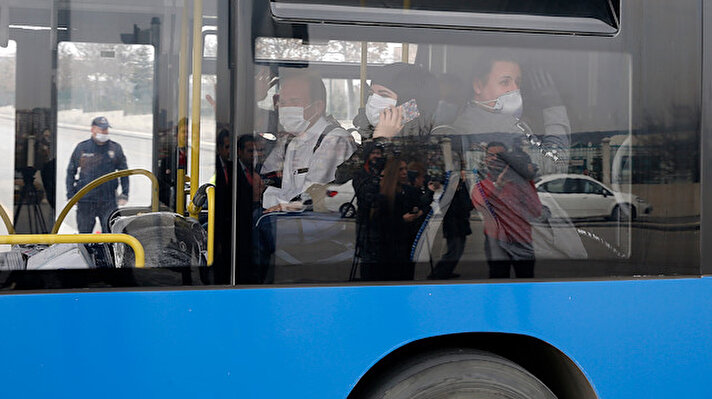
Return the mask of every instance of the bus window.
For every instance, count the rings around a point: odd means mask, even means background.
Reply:
[[[594,275],[609,274],[610,266],[634,263],[645,235],[637,231],[635,222],[651,220],[652,212],[670,212],[655,205],[650,183],[632,182],[631,160],[650,152],[641,139],[633,140],[631,57],[628,52],[507,46],[411,43],[404,58],[403,44],[383,41],[321,40],[315,30],[308,35],[298,38],[256,36],[255,43],[255,146],[265,149],[259,159],[250,156],[245,169],[262,195],[253,195],[255,217],[250,228],[253,252],[237,265],[238,283],[269,283],[412,280],[461,278],[455,267],[470,278]],[[602,193],[568,192],[554,193],[546,188],[563,181],[582,181],[602,188]],[[559,269],[560,262],[587,262],[589,269]],[[261,89],[259,71],[267,70],[272,92]],[[363,46],[368,49],[367,63],[360,61]],[[350,132],[362,140],[358,143],[348,141]],[[679,234],[694,241],[693,230]],[[272,124],[257,123],[268,118]]]
[[[10,189],[0,201],[15,207],[8,212],[17,232],[33,234],[18,236],[27,245],[8,248],[7,258],[22,264],[2,265],[0,269],[12,268],[18,272],[2,282],[3,286],[45,288],[43,275],[50,273],[61,287],[73,287],[97,284],[113,286],[156,285],[154,278],[143,279],[143,267],[156,268],[169,285],[229,282],[230,247],[213,248],[213,217],[219,211],[208,201],[192,206],[192,198],[204,194],[211,198],[212,189],[197,190],[215,175],[216,126],[229,127],[229,112],[218,118],[215,109],[229,110],[229,84],[218,84],[228,77],[224,45],[217,35],[225,35],[227,20],[220,17],[216,0],[194,6],[187,3],[166,4],[149,1],[145,7],[136,9],[124,4],[106,5],[89,3],[30,8],[16,7],[16,14],[2,12],[4,25],[9,14],[10,46],[0,49],[0,73],[4,81],[0,96],[0,128],[15,130],[14,140],[3,140],[6,151],[2,158],[13,175],[0,178]],[[222,255],[221,268],[229,273],[216,279],[214,270],[206,267]],[[66,268],[85,269],[78,280],[61,271]],[[200,117],[200,136],[193,138],[192,120]],[[222,206],[218,217],[229,219],[229,207]],[[103,233],[121,233],[125,244]],[[191,87],[196,66],[203,67],[196,75],[197,88]],[[199,109],[189,108],[193,96],[198,100]],[[105,181],[107,173],[117,173],[121,176]],[[197,139],[201,150],[191,155]],[[191,171],[191,163],[199,163],[198,171]],[[191,267],[204,269],[194,276]],[[118,268],[133,269],[119,273]]]
[[[6,47],[0,47],[0,133],[5,138],[0,144],[2,154],[7,154],[2,159],[0,169],[0,185],[8,189],[3,189],[0,195],[0,202],[8,212],[12,212],[14,205],[13,191],[9,188],[14,186],[15,182],[14,165],[14,147],[15,145],[13,132],[15,124],[15,76],[17,43],[11,39]],[[0,230],[4,235],[7,231],[6,226],[2,223]]]
[[[213,33],[209,33],[204,35],[204,44],[203,57],[207,59],[208,57],[213,59],[217,58],[217,54],[218,38],[217,34]]]
[[[268,37],[258,37],[255,43],[255,58],[259,61],[273,60],[293,63],[299,61],[306,61],[330,63],[344,63],[359,66],[361,62],[361,56],[362,42],[339,40],[330,40],[313,43],[306,43],[300,39],[291,39]],[[403,55],[404,43],[367,42],[367,63],[377,65],[403,61]],[[409,55],[408,62],[414,62],[418,45],[406,43],[407,47],[406,51]]]
[[[78,159],[71,159],[79,145],[92,137],[92,121],[99,117],[104,117],[110,125],[108,138],[118,144],[115,156],[120,158],[122,152],[128,168],[138,168],[150,170],[152,166],[152,148],[153,116],[152,103],[154,96],[154,48],[149,45],[128,45],[96,43],[62,42],[58,46],[58,62],[57,165],[57,206],[61,209],[75,192],[67,193],[67,174],[70,169],[76,174],[87,173],[92,168]],[[147,181],[139,176],[131,176],[129,180],[130,189],[126,206],[144,205],[150,203],[150,186]],[[68,215],[60,232],[77,232],[76,207]],[[92,232],[104,232],[99,222],[95,222],[95,226],[89,227]],[[93,179],[105,173],[93,174]],[[121,186],[118,192],[127,192]]]

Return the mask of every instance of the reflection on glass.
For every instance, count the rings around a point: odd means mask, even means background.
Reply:
[[[358,63],[361,48],[333,40],[319,45],[290,39],[258,38],[256,83],[261,79],[259,70],[268,71],[269,90],[257,89],[255,140],[264,150],[265,162],[254,161],[266,188],[252,217],[257,250],[248,258],[269,276],[252,282],[362,281],[596,275],[611,273],[605,266],[588,270],[562,267],[563,262],[585,261],[589,264],[631,264],[657,214],[670,211],[655,198],[657,180],[673,174],[652,163],[652,158],[663,151],[654,134],[634,136],[631,125],[629,55],[614,53],[533,49],[438,46],[415,46],[421,61],[434,53],[446,55],[447,72],[397,62],[391,50],[399,44],[384,43],[369,49],[369,57],[385,63],[368,67],[367,86],[361,88],[356,69],[339,66],[344,62]],[[331,120],[360,139],[353,153],[324,163],[331,172],[314,181],[306,178],[320,160],[312,145],[303,148],[304,154],[297,156],[298,142],[316,141],[324,131],[309,131],[313,121],[332,114]],[[287,80],[296,71],[314,76],[329,70],[324,82],[325,103],[293,95]],[[695,168],[670,157],[670,166],[682,186],[695,179]],[[319,61],[296,68],[284,67],[286,61]],[[398,171],[410,163],[422,165],[423,173],[406,168],[401,176]],[[625,274],[636,267],[624,266],[613,272]],[[366,101],[362,108],[357,104],[363,89]],[[682,133],[675,138],[682,144],[689,138]]]
[[[261,37],[256,39],[255,48],[255,59],[260,60],[311,61],[346,63],[360,64],[361,58],[362,42],[356,41],[332,40],[307,44],[299,39],[292,39]],[[385,64],[403,61],[403,43],[367,42],[368,64]],[[417,49],[417,45],[411,43],[408,48],[409,62],[414,62]]]

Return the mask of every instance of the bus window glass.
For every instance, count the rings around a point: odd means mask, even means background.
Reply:
[[[0,143],[0,150],[2,154],[6,154],[2,158],[0,169],[0,185],[4,188],[0,194],[0,202],[8,212],[12,213],[14,206],[13,190],[9,189],[15,184],[14,163],[14,147],[15,145],[13,132],[15,124],[15,76],[17,44],[14,40],[9,40],[7,47],[0,47],[0,133],[4,139]],[[0,230],[4,235],[7,231],[6,226],[2,223]]]
[[[215,165],[216,141],[217,137],[216,132],[216,121],[215,117],[216,109],[216,92],[217,76],[214,74],[203,73],[201,79],[201,96],[200,105],[201,109],[200,124],[200,134],[201,140],[200,155],[200,184],[211,183],[215,183]],[[193,75],[189,75],[189,97],[192,98],[193,92]],[[193,126],[192,112],[189,118],[189,134],[192,133]],[[188,162],[188,170],[190,170],[192,161],[189,157]],[[193,144],[188,144],[188,149],[190,152]],[[192,102],[189,106],[190,111],[192,108]]]
[[[11,221],[17,233],[31,233],[20,237],[24,245],[5,248],[2,257],[13,262],[0,262],[0,270],[13,270],[0,281],[0,286],[30,289],[53,287],[189,285],[229,282],[229,245],[216,249],[208,236],[216,237],[211,219],[230,219],[230,206],[212,206],[208,218],[208,202],[191,201],[214,191],[197,189],[215,175],[217,126],[230,126],[229,113],[224,112],[220,120],[216,116],[217,98],[227,101],[229,84],[220,85],[218,76],[229,77],[219,36],[226,33],[227,4],[221,5],[225,12],[218,12],[217,1],[205,1],[198,5],[149,1],[137,8],[135,2],[111,4],[93,1],[31,7],[11,6],[9,46],[0,49],[0,129],[7,129],[3,158],[11,175],[0,175],[0,180],[11,189],[2,191],[0,202],[9,204]],[[194,73],[193,59],[200,62],[201,72],[195,74],[201,93],[191,87]],[[206,268],[221,256],[223,273],[216,277],[216,268]],[[200,43],[191,43],[197,11],[203,24],[195,24]],[[190,109],[192,97],[199,99],[200,110]],[[197,171],[190,170],[191,163],[200,163]],[[200,123],[194,130],[191,124],[200,116]],[[192,154],[191,149],[198,145],[201,151]],[[64,269],[88,269],[64,273]],[[119,233],[118,238],[104,233]],[[231,138],[228,130],[226,149]]]
[[[152,158],[153,115],[152,104],[154,87],[153,83],[154,49],[148,45],[124,45],[97,43],[60,42],[58,46],[58,69],[57,162],[60,166],[57,170],[57,205],[61,209],[76,191],[67,194],[67,173],[81,174],[92,168],[88,160],[78,159],[72,160],[75,149],[81,143],[91,139],[92,121],[103,116],[109,123],[110,140],[118,144],[114,156],[119,158],[123,152],[127,167],[151,170]],[[129,180],[130,189],[127,206],[144,206],[150,203],[150,182],[141,176],[131,176]],[[77,232],[76,207],[68,215],[60,233]],[[92,232],[103,231],[99,222],[90,228]],[[124,188],[119,183],[119,192],[124,192]]]
[[[308,61],[338,63],[345,63],[359,65],[361,61],[362,42],[353,41],[335,40],[322,41],[314,43],[306,43],[300,39],[258,37],[255,44],[255,59],[260,60],[279,60],[292,63],[298,61]],[[404,43],[366,42],[368,64],[383,64],[403,61]],[[417,49],[417,44],[406,44],[408,48],[408,62],[414,62]]]
[[[401,43],[328,41],[259,37],[255,40],[255,131],[244,141],[260,151],[238,152],[244,187],[250,187],[253,214],[238,223],[255,245],[238,256],[237,279],[239,283],[269,283],[424,280],[428,279],[593,276],[628,272],[640,256],[646,232],[636,227],[672,210],[657,205],[651,180],[632,181],[637,174],[669,175],[665,170],[637,170],[635,158],[647,159],[656,136],[638,137],[632,129],[632,67],[630,55],[622,52],[414,44],[403,64]],[[681,165],[673,172],[688,186],[695,181],[694,170]],[[360,50],[364,44],[369,50],[365,87],[361,84]],[[588,269],[561,269],[562,262],[587,263]],[[684,231],[679,239],[695,242],[696,232]],[[365,105],[358,100],[363,92]]]
[[[217,34],[210,33],[204,35],[204,44],[203,57],[206,58],[213,58],[213,59],[217,57],[217,52],[218,38]]]

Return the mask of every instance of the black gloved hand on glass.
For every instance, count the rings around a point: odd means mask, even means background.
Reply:
[[[531,91],[530,96],[544,108],[563,105],[563,101],[551,75],[546,71],[542,69],[535,69],[528,75]]]

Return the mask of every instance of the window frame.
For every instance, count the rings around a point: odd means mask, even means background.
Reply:
[[[620,30],[620,19],[611,0],[607,1],[614,21],[614,26],[595,18],[497,13],[390,9],[386,8],[300,3],[283,3],[271,0],[269,8],[272,16],[277,19],[292,22],[322,22],[370,24],[377,20],[379,25],[412,26],[489,30],[503,30],[539,33],[580,34],[603,36],[615,36]]]

